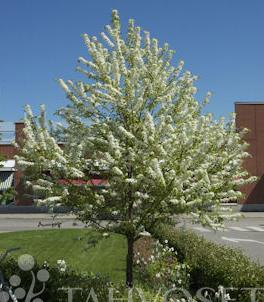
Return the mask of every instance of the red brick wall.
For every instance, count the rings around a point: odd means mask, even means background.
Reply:
[[[251,175],[255,175],[259,177],[259,179],[256,183],[244,186],[241,190],[245,195],[244,199],[240,201],[241,203],[254,204],[264,203],[264,104],[235,103],[235,110],[237,115],[236,120],[236,125],[238,129],[245,128],[249,128],[249,133],[245,136],[245,140],[250,144],[247,151],[251,154],[251,158],[246,159],[244,163],[244,167],[248,170]]]
[[[21,142],[23,138],[23,130],[25,126],[24,122],[16,122],[15,125],[15,139],[17,143],[21,143]]]
[[[4,155],[6,158],[7,159],[13,159],[13,158],[16,153],[15,147],[9,144],[0,144],[0,154]]]

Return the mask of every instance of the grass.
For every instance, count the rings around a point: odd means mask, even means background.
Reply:
[[[35,257],[36,261],[39,263],[46,261],[52,265],[56,264],[58,259],[64,259],[69,267],[80,272],[88,272],[99,273],[105,276],[109,276],[111,280],[115,282],[124,280],[125,274],[126,240],[120,235],[112,234],[107,238],[102,238],[101,234],[93,230],[85,229],[64,229],[60,230],[47,230],[25,231],[10,233],[6,233],[0,234],[0,251],[13,247],[20,247],[21,249],[12,255],[16,257],[23,254],[29,254]]]

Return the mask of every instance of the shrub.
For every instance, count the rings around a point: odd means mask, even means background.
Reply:
[[[49,273],[49,279],[45,285],[46,287],[44,292],[40,296],[43,301],[48,301],[55,302],[66,301],[68,294],[66,290],[58,290],[61,288],[82,288],[82,291],[78,290],[74,293],[74,297],[73,301],[86,301],[91,289],[93,288],[98,298],[98,301],[108,301],[108,287],[111,287],[109,280],[105,277],[97,275],[87,274],[79,274],[69,269],[64,271],[59,269],[58,267],[50,267],[48,268],[41,265],[35,264],[33,271],[36,277],[40,270],[45,268]],[[28,271],[24,271],[19,268],[15,259],[9,258],[3,263],[1,263],[1,268],[7,280],[14,275],[18,275],[21,279],[21,284],[18,285],[27,291],[32,283],[32,274]],[[42,283],[37,281],[33,291],[36,293],[42,289]]]
[[[151,246],[151,254],[147,257],[139,252],[136,253],[134,260],[141,282],[146,285],[150,288],[158,290],[161,289],[166,291],[174,287],[181,287],[188,288],[189,270],[188,266],[179,262],[177,258],[177,252],[173,250],[175,248],[167,246],[167,242],[161,243],[158,241],[152,241]]]
[[[240,251],[224,246],[213,243],[194,233],[186,230],[173,228],[172,226],[163,225],[157,227],[152,230],[152,234],[161,241],[168,240],[169,246],[174,247],[178,254],[179,259],[186,262],[190,267],[190,288],[194,291],[202,287],[210,287],[216,289],[220,286],[238,288],[238,290],[231,292],[231,296],[237,300],[234,301],[250,301],[249,291],[243,290],[241,288],[253,288],[264,287],[264,268],[253,262]],[[258,292],[258,301],[264,301],[263,293]]]
[[[71,301],[76,302],[83,302],[87,301],[92,288],[97,297],[97,300],[92,297],[88,301],[109,302],[109,293],[111,296],[111,289],[113,293],[113,301],[119,300],[127,300],[129,295],[128,290],[124,285],[111,283],[107,277],[86,273],[88,274],[80,274],[68,268],[63,260],[59,260],[56,267],[48,267],[47,262],[42,265],[35,264],[33,271],[36,277],[39,270],[46,269],[49,273],[50,278],[45,285],[46,287],[44,292],[40,296],[42,300],[40,301],[59,302]],[[8,258],[4,263],[1,263],[1,268],[7,280],[12,276],[17,275],[21,278],[21,284],[12,289],[14,290],[19,287],[20,287],[28,291],[32,282],[32,274],[28,271],[24,271],[19,268],[16,260],[12,258]],[[133,290],[133,302],[142,302],[142,294],[147,301],[154,301],[159,302],[163,301],[161,295],[157,294],[157,292],[149,290],[148,286],[144,286],[143,292],[138,292],[137,290]],[[67,299],[68,295],[67,288],[79,288],[83,289],[74,291],[73,299]],[[42,288],[41,282],[36,282],[34,289],[34,293],[39,292]],[[66,290],[58,290],[63,288]]]

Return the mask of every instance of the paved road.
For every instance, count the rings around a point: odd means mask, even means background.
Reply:
[[[7,215],[3,214],[0,214],[0,233],[7,232],[24,231],[28,230],[47,229],[52,228],[51,223],[52,223],[52,219],[51,215],[47,214],[11,214]],[[55,218],[55,222],[62,222],[61,228],[83,228],[84,224],[80,222],[75,220],[74,216],[69,216],[61,215]],[[40,220],[43,225],[47,226],[37,227]]]
[[[238,222],[227,222],[224,231],[214,231],[208,228],[205,228],[199,225],[189,223],[188,220],[184,223],[180,225],[190,229],[210,240],[222,244],[237,248],[241,250],[252,259],[264,266],[264,218],[256,218],[249,217],[245,218],[241,218]]]

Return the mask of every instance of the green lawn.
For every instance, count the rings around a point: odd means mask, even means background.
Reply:
[[[39,263],[47,261],[51,264],[55,264],[58,259],[64,259],[68,266],[78,271],[88,271],[109,276],[112,281],[117,281],[124,280],[125,276],[125,267],[126,241],[122,236],[114,234],[107,238],[102,238],[100,234],[95,231],[86,229],[64,229],[60,230],[47,230],[27,231],[11,233],[6,233],[0,234],[0,251],[7,248],[14,247],[22,248],[12,256],[23,254],[30,254],[34,256]]]

